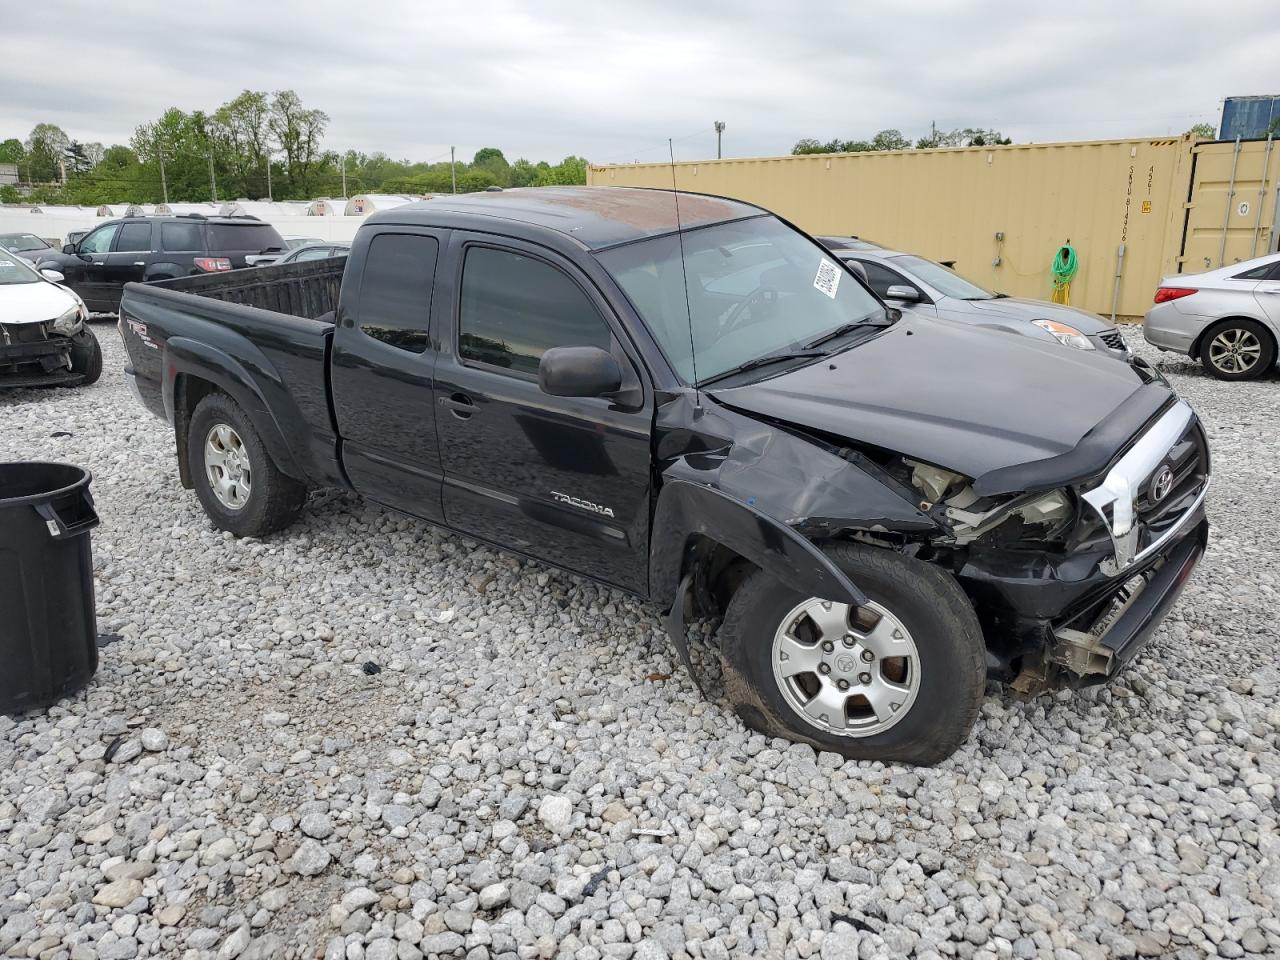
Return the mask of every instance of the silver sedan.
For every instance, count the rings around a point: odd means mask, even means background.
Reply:
[[[1162,349],[1183,354],[1199,360],[1210,375],[1223,380],[1247,380],[1262,376],[1274,367],[1277,357],[1277,341],[1280,336],[1280,253],[1197,274],[1166,276],[1155,293],[1154,305],[1146,314],[1143,327],[1146,341]]]
[[[1065,346],[1083,350],[1094,350],[1121,359],[1128,359],[1130,353],[1121,333],[1103,317],[1075,308],[1044,301],[1011,297],[988,290],[968,280],[946,266],[916,255],[884,249],[833,249],[832,253],[847,263],[860,265],[870,287],[890,305],[948,320],[1004,329],[1027,336],[1056,341]]]

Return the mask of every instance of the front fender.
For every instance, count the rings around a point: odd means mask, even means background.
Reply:
[[[686,480],[668,479],[661,488],[655,513],[650,551],[651,593],[657,599],[673,597],[685,573],[684,566],[691,540],[700,536],[719,543],[760,567],[799,593],[854,605],[866,604],[867,598],[817,546],[792,528],[744,502],[714,488]]]

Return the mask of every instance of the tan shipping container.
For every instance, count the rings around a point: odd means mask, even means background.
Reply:
[[[1194,142],[1185,137],[776,157],[676,163],[674,177],[680,189],[740,198],[773,210],[813,234],[852,234],[938,260],[954,260],[956,269],[979,283],[1011,295],[1048,299],[1052,291],[1051,262],[1060,245],[1069,242],[1078,252],[1080,267],[1070,291],[1071,304],[1105,315],[1134,318],[1145,313],[1161,275],[1177,272],[1188,203]],[[670,188],[674,173],[669,163],[590,166],[588,184]]]

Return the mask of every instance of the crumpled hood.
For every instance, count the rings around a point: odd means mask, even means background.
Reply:
[[[40,281],[31,283],[0,285],[0,322],[11,324],[41,322],[50,322],[77,304],[75,296],[68,291],[52,283]]]
[[[1094,352],[1078,351],[1003,331],[904,314],[903,319],[877,336],[832,357],[753,384],[709,391],[719,401],[747,412],[894,451],[976,477],[996,469],[1054,457],[1073,449],[1086,433],[1110,415],[1144,384],[1131,366]]]
[[[1027,320],[1046,319],[1068,324],[1088,335],[1112,329],[1113,325],[1098,315],[1072,307],[1039,300],[1013,297],[1002,297],[993,299],[965,301],[966,306],[973,309],[978,316],[987,315],[995,318]]]

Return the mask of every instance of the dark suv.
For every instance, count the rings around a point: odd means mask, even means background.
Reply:
[[[157,280],[246,267],[246,257],[270,251],[285,251],[286,243],[274,227],[253,217],[206,217],[195,214],[178,216],[130,217],[103,223],[74,244],[66,244],[60,253],[51,253],[40,258],[39,265],[53,267],[63,274],[65,284],[79,294],[91,312],[113,312],[118,309],[124,284],[129,282]]]

